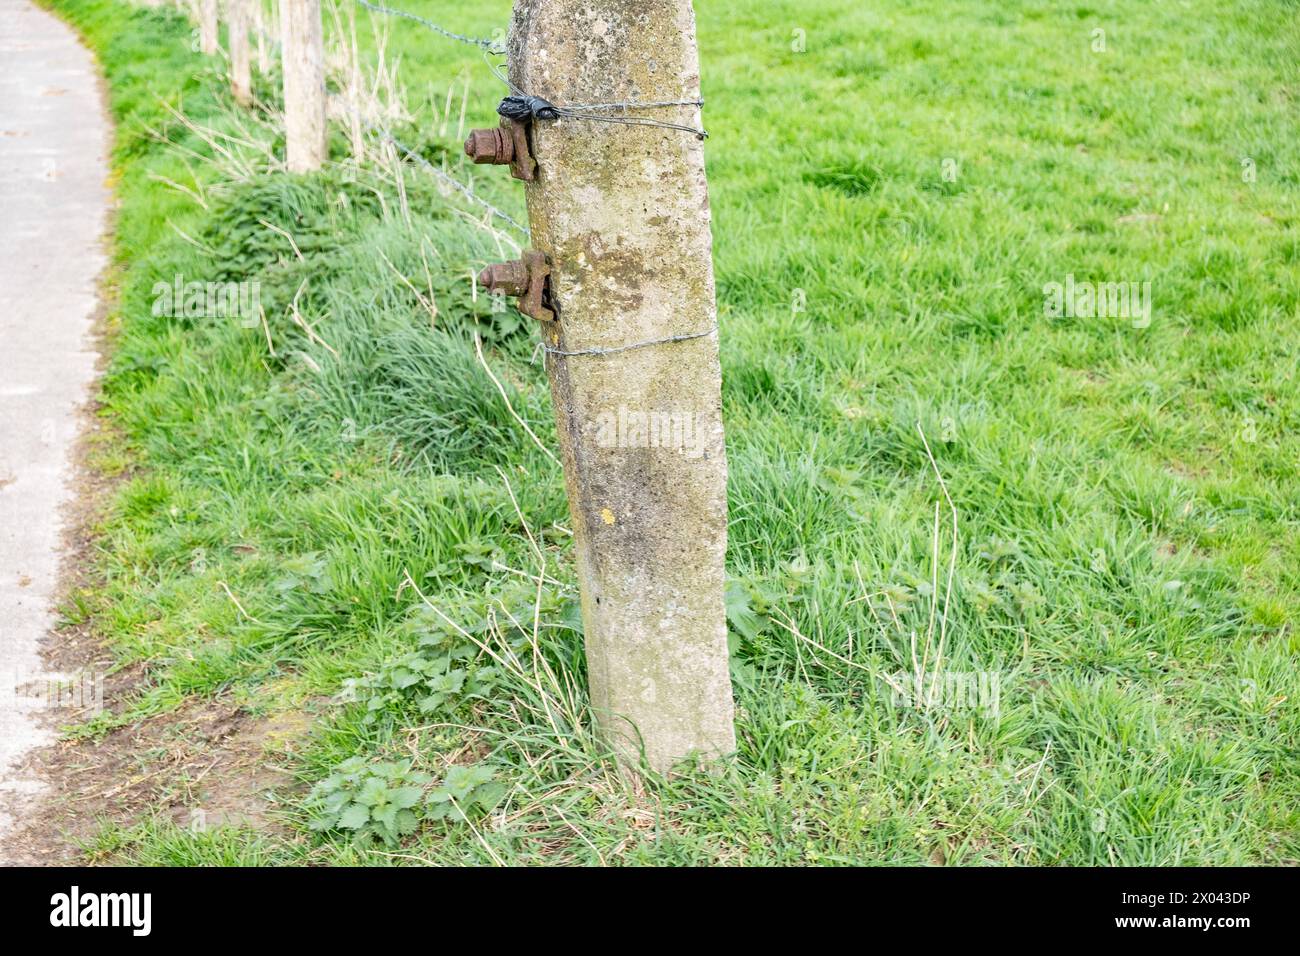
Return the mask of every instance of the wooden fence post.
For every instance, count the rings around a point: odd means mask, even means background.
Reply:
[[[735,749],[723,592],[727,524],[726,475],[709,208],[702,141],[692,131],[561,117],[532,121],[531,140],[539,173],[526,189],[533,247],[550,257],[550,295],[558,319],[541,323],[574,531],[593,706],[604,732],[624,758],[635,760],[642,750],[651,768],[664,770],[689,753],[715,757]],[[509,43],[510,80],[520,91],[563,105],[699,100],[700,77],[691,0],[515,0]],[[620,115],[697,127],[701,119],[696,105],[627,110]]]
[[[287,166],[290,172],[311,172],[320,168],[327,155],[327,136],[322,23],[319,0],[280,0],[282,60],[284,87]]]
[[[248,39],[248,15],[247,4],[257,0],[226,0],[227,7],[228,39],[230,59],[230,76],[232,93],[236,101],[246,106],[251,100],[250,49]]]
[[[212,55],[217,53],[219,49],[219,21],[218,0],[199,0],[198,8],[199,18],[199,36],[201,52],[207,55]]]

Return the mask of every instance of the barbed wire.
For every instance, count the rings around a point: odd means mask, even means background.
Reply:
[[[688,132],[703,140],[709,134],[703,129],[683,124],[667,122],[646,117],[626,115],[628,110],[660,109],[678,107],[703,108],[703,99],[642,102],[637,101],[557,105],[527,93],[515,86],[497,64],[492,62],[489,56],[502,56],[505,52],[496,40],[469,36],[452,31],[421,16],[366,0],[356,0],[357,5],[376,13],[411,20],[446,38],[483,48],[488,67],[507,87],[512,95],[506,98],[497,110],[501,115],[519,119],[529,116],[534,119],[552,120],[562,118],[625,125],[647,126]]]
[[[438,179],[453,187],[468,199],[512,226],[526,236],[530,235],[529,229],[509,215],[477,194],[472,189],[396,139],[389,131],[369,126],[367,131],[388,143],[432,174]]]
[[[419,23],[428,29],[450,39],[471,45],[477,46],[489,51],[500,51],[500,45],[493,39],[473,37],[451,31],[423,17],[404,11],[363,0],[355,0],[359,5],[374,12],[407,19]]]

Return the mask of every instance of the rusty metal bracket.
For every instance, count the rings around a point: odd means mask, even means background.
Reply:
[[[533,182],[536,177],[537,164],[530,151],[528,124],[516,120],[503,117],[498,128],[472,130],[464,145],[465,153],[477,164],[510,165],[512,177],[525,182]]]
[[[520,312],[542,321],[549,322],[555,319],[554,304],[551,298],[549,279],[551,270],[545,254],[538,251],[529,250],[524,252],[521,259],[490,265],[481,271],[478,277],[479,283],[492,292],[505,294],[519,297],[518,308]]]

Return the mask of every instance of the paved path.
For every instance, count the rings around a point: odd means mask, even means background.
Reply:
[[[96,364],[89,333],[97,306],[96,280],[106,261],[101,244],[110,198],[107,186],[108,122],[103,113],[94,61],[67,25],[26,0],[0,0],[0,799],[0,807],[22,806],[13,795],[40,790],[38,784],[14,772],[23,756],[47,737],[35,722],[31,702],[13,692],[15,682],[40,678],[39,643],[50,627],[60,564],[61,511],[72,492],[69,454],[79,430],[78,407],[87,399]],[[0,836],[12,822],[12,816],[0,809]]]

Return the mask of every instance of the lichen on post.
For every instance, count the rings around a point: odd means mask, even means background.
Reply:
[[[601,728],[622,756],[664,771],[690,753],[714,758],[735,748],[723,598],[726,537],[726,472],[708,196],[701,139],[683,130],[567,119],[533,122],[531,136],[539,175],[527,188],[533,247],[551,258],[551,297],[559,318],[542,326],[575,540],[592,700]],[[561,105],[697,100],[700,85],[693,10],[689,0],[516,0],[509,42],[510,79],[517,89]],[[693,126],[701,121],[698,107],[677,106],[629,111],[625,114]]]

